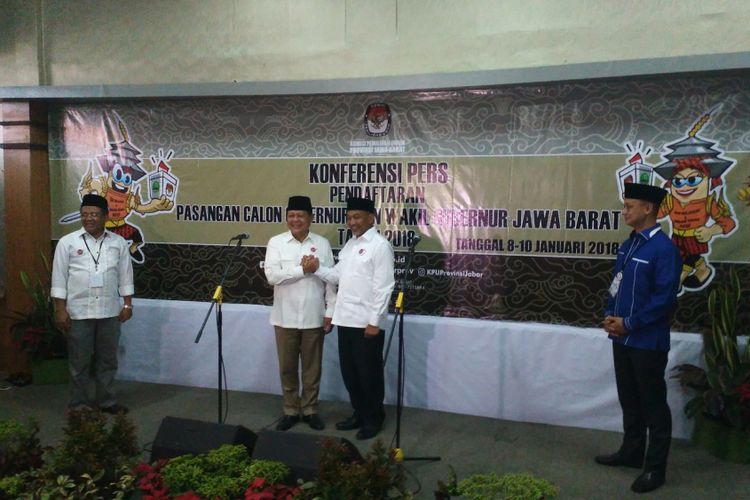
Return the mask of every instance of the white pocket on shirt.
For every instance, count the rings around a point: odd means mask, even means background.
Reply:
[[[116,269],[118,265],[120,252],[119,248],[113,247],[108,247],[106,250],[106,260],[105,264],[107,269]],[[102,256],[104,259],[105,255]]]
[[[372,260],[370,255],[364,254],[366,255],[356,255],[355,260],[355,265],[351,267],[353,274],[359,276],[371,276]]]

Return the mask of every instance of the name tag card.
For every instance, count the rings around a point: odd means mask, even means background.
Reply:
[[[103,287],[104,285],[104,276],[103,272],[97,271],[97,272],[90,274],[90,287],[94,288]]]

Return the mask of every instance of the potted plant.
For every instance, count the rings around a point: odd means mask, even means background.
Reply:
[[[446,500],[452,498],[462,498],[470,500],[516,499],[521,500],[541,500],[558,497],[559,488],[546,480],[527,474],[510,473],[499,476],[495,473],[471,475],[459,481],[454,470],[451,467],[448,482],[438,481],[438,488],[435,492],[435,500]]]
[[[133,424],[126,415],[118,414],[110,419],[100,412],[89,409],[69,412],[62,442],[55,447],[41,448],[37,437],[38,427],[33,422],[25,427],[13,421],[0,421],[0,448],[3,467],[0,471],[0,499],[66,499],[75,500],[89,498],[123,499],[134,490],[135,478],[131,472],[140,452]]]
[[[8,315],[14,323],[10,328],[15,340],[31,361],[33,378],[34,383],[66,383],[68,370],[66,358],[67,350],[65,335],[55,326],[54,302],[50,295],[50,289],[38,278],[35,283],[26,272],[20,271],[20,277],[23,287],[31,299],[31,309],[27,312],[16,311]],[[47,275],[51,274],[48,260],[43,254],[42,259]]]
[[[708,298],[708,308],[712,323],[710,329],[703,333],[703,356],[705,368],[689,364],[681,364],[672,369],[677,373],[672,377],[678,379],[682,385],[698,391],[697,395],[685,404],[685,413],[690,418],[695,418],[693,441],[702,445],[715,456],[735,462],[750,463],[750,347],[747,341],[743,344],[741,338],[748,335],[748,325],[742,322],[738,316],[742,303],[740,281],[736,271],[732,268],[727,282],[712,290]]]
[[[161,460],[153,464],[141,463],[136,467],[137,485],[144,499],[161,499],[172,498],[202,500],[200,499],[222,500],[239,498],[256,499],[294,498],[300,494],[301,487],[287,485],[282,482],[290,475],[290,468],[278,461],[252,459],[245,446],[227,444],[203,454],[178,456],[168,460]]]
[[[38,437],[39,427],[35,420],[31,420],[25,424],[12,420],[0,420],[0,477],[10,476],[31,469],[40,467],[43,463],[43,448]]]
[[[329,439],[324,439],[318,463],[318,473],[313,485],[303,485],[303,498],[323,498],[327,500],[342,500],[371,498],[384,499],[411,499],[415,496],[407,489],[405,473],[398,460],[395,452],[386,448],[380,439],[376,440],[364,458],[360,460],[352,460],[348,448],[351,444],[338,443]]]

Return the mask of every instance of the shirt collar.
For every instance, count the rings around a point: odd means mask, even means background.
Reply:
[[[310,239],[312,233],[313,232],[309,231],[305,238],[302,242],[299,242],[293,235],[290,229],[287,232],[287,236],[286,241],[289,242],[296,241],[300,243],[304,243],[306,241]]]
[[[661,230],[661,226],[658,223],[637,233],[634,231],[631,232],[631,236],[635,236],[636,234],[640,236],[646,240],[649,240],[656,234]]]
[[[87,235],[93,239],[94,237],[87,233],[85,229],[82,226],[80,229],[76,231],[77,236],[81,237]],[[104,237],[106,235],[110,233],[107,229],[105,229],[100,238],[100,239]],[[95,239],[95,241],[99,241],[99,239]]]
[[[373,238],[376,233],[377,235],[377,229],[373,224],[373,226],[360,236],[357,240],[361,239],[369,242]]]

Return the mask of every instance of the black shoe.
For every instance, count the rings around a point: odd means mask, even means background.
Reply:
[[[127,407],[117,404],[112,405],[100,408],[100,412],[114,415],[117,414],[126,414],[130,411]]]
[[[380,432],[380,428],[376,427],[364,426],[356,433],[356,439],[361,440],[365,440],[370,439],[374,437]]]
[[[278,423],[275,430],[281,431],[285,431],[289,429],[296,424],[299,420],[299,416],[295,415],[287,415],[285,414]]]
[[[302,420],[308,424],[311,429],[318,430],[322,430],[326,427],[324,423],[317,414],[312,414],[308,415],[302,416]]]
[[[610,455],[599,455],[595,457],[595,462],[601,465],[612,466],[622,466],[635,468],[639,469],[643,467],[643,460],[625,458],[618,452]]]
[[[709,267],[709,274],[705,278],[701,280],[696,277],[694,273],[684,279],[682,283],[682,287],[688,290],[697,290],[702,288],[714,275],[714,271],[712,267]]]
[[[361,420],[354,416],[352,416],[347,419],[342,421],[335,424],[336,430],[351,430],[359,428],[362,426]]]
[[[7,379],[8,382],[15,386],[20,387],[28,385],[33,381],[30,375],[20,372],[10,375]]]
[[[644,493],[652,491],[663,485],[665,481],[665,477],[663,473],[652,471],[648,471],[641,474],[631,485],[631,490],[637,493]]]

